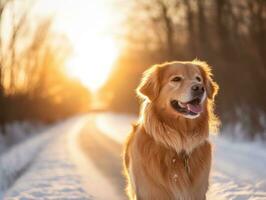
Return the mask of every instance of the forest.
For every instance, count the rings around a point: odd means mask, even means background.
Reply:
[[[62,34],[53,31],[52,27],[53,19],[50,17],[42,17],[35,19],[34,23],[29,20],[31,16],[31,7],[27,3],[24,7],[19,6],[20,12],[17,12],[19,2],[11,0],[1,0],[0,3],[0,94],[0,120],[1,132],[5,133],[5,127],[7,123],[15,121],[40,121],[45,123],[49,123],[57,121],[79,113],[87,112],[89,108],[91,96],[87,88],[81,84],[78,80],[71,79],[66,75],[65,66],[67,59],[71,53],[71,45],[66,37]]]
[[[205,61],[212,67],[215,79],[221,87],[217,97],[216,112],[223,124],[222,128],[230,128],[229,132],[232,136],[241,132],[241,137],[253,140],[257,138],[266,140],[266,90],[265,86],[266,76],[266,0],[130,0],[128,1],[118,1],[114,3],[115,10],[121,14],[123,20],[115,26],[112,26],[112,33],[121,49],[106,82],[99,91],[101,98],[108,103],[107,109],[112,111],[137,114],[139,110],[139,102],[134,91],[140,80],[142,72],[153,64],[176,60],[192,60],[197,59]],[[68,58],[72,55],[72,45],[67,36],[53,30],[53,16],[39,17],[30,21],[32,4],[22,4],[16,7],[19,1],[11,0],[0,0],[0,125],[3,133],[5,124],[13,121],[20,120],[42,121],[46,123],[52,122],[82,113],[87,112],[91,109],[92,95],[88,88],[81,83],[79,79],[74,79],[67,75],[66,67]],[[79,23],[87,23],[85,19]]]
[[[123,22],[122,31],[117,31],[117,36],[124,45],[124,50],[118,59],[113,71],[106,84],[102,89],[102,93],[110,97],[110,109],[117,111],[138,113],[139,104],[134,90],[139,82],[142,72],[153,64],[174,60],[192,60],[196,58],[205,61],[212,66],[214,76],[220,86],[220,91],[217,98],[216,110],[224,126],[223,127],[238,123],[245,138],[254,139],[258,137],[265,139],[266,121],[266,89],[265,85],[266,77],[266,1],[262,0],[133,0],[126,4],[120,5],[127,16]],[[232,129],[231,134],[235,134]]]

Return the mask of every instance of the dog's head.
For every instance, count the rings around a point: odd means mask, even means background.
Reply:
[[[137,90],[138,95],[142,98],[147,100],[154,104],[159,112],[163,112],[175,117],[181,117],[193,119],[199,117],[202,113],[207,111],[207,105],[208,99],[212,101],[217,93],[218,89],[218,85],[212,80],[212,75],[209,66],[205,62],[197,61],[193,61],[191,62],[177,62],[165,63],[160,65],[156,65],[145,71],[143,78]]]

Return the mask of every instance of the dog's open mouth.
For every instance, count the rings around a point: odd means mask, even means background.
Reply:
[[[197,97],[190,101],[189,102],[183,103],[179,101],[175,100],[171,100],[171,106],[178,112],[187,115],[193,115],[193,116],[197,115],[202,112],[203,108],[202,104],[201,103],[201,98]]]

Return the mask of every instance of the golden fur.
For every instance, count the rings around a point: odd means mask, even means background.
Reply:
[[[209,66],[204,62],[196,61],[190,62],[173,62],[153,66],[145,72],[142,80],[137,90],[139,97],[143,100],[140,118],[137,124],[133,126],[133,129],[127,140],[124,151],[124,167],[125,173],[128,183],[127,192],[130,199],[139,200],[204,200],[208,187],[208,181],[211,163],[211,145],[208,139],[210,128],[214,129],[217,125],[218,120],[213,113],[213,100],[218,90],[218,86],[211,78],[212,75]],[[196,75],[201,76],[207,97],[203,103],[204,108],[202,113],[198,117],[193,119],[189,119],[176,112],[168,106],[168,100],[173,97],[181,99],[187,98],[188,90],[195,81],[191,79]],[[174,89],[168,79],[175,75],[182,75],[186,81]]]

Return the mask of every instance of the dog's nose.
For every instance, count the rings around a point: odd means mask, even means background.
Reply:
[[[196,84],[191,87],[191,88],[193,96],[199,96],[203,94],[204,92],[204,88],[202,84]]]

